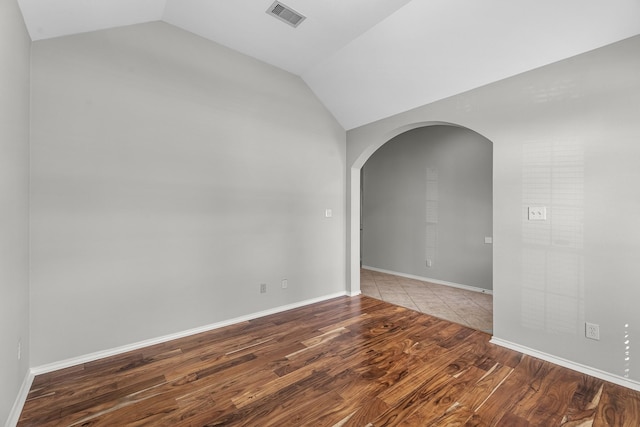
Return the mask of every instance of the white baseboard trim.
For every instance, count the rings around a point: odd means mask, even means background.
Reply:
[[[32,384],[34,379],[34,374],[29,370],[26,374],[20,389],[5,425],[5,427],[14,427],[16,426],[25,403]]]
[[[408,278],[447,286],[468,290],[492,295],[494,291],[478,287],[440,280],[404,273],[387,270],[369,266],[364,266],[364,265],[360,268],[364,269]]]
[[[493,337],[490,341],[492,343],[548,362],[597,378],[628,388],[633,390],[640,391],[640,382],[616,375],[594,368],[562,358],[555,356],[498,338]]]
[[[310,299],[258,312],[184,331],[138,342],[114,348],[96,352],[76,357],[31,368],[31,375],[34,376],[66,368],[135,350],[150,346],[212,330],[277,313],[297,308],[338,297],[348,295],[345,291]]]

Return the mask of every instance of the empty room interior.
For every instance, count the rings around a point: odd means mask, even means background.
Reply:
[[[0,1],[0,419],[5,425],[567,425],[640,425],[640,369],[636,371],[640,333],[640,166],[640,3],[636,0],[499,1],[441,0],[232,0],[4,0]]]

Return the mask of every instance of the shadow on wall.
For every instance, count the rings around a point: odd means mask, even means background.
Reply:
[[[522,325],[533,330],[545,330],[551,333],[580,333],[582,326],[581,321],[584,311],[584,264],[583,255],[584,235],[583,231],[584,215],[584,150],[580,141],[568,140],[546,140],[524,143],[522,149],[522,192],[523,196],[522,233],[524,246],[522,254]],[[536,221],[527,219],[529,207],[544,207],[548,216],[553,217],[553,221]]]

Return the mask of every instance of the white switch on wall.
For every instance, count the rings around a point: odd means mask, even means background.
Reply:
[[[325,209],[325,217],[327,218],[331,218],[332,216],[332,209]]]
[[[543,221],[547,219],[546,216],[546,207],[529,207],[528,210],[528,220],[531,221]]]

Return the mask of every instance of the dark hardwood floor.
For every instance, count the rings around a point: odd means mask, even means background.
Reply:
[[[339,298],[35,377],[18,426],[411,426],[640,426],[640,393],[490,344],[488,334],[364,296]]]

